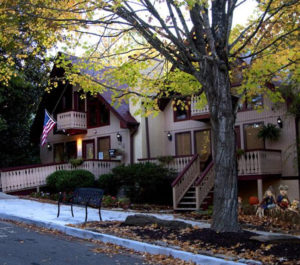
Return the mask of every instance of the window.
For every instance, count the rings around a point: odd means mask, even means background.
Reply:
[[[250,124],[244,125],[244,130],[245,146],[246,150],[257,149],[264,149],[265,147],[264,141],[262,138],[258,138],[258,136],[257,136],[259,131],[263,125],[263,123],[252,123],[254,124]]]
[[[179,133],[175,134],[175,139],[176,137],[175,143],[176,151],[176,155],[190,155],[192,154],[191,141],[191,134],[190,132],[186,132],[184,133]]]
[[[190,107],[187,101],[186,101],[184,106],[180,105],[176,106],[176,110],[174,110],[174,121],[176,122],[180,121],[189,120],[191,115],[190,114]]]
[[[74,110],[81,112],[85,112],[85,100],[86,99],[82,98],[83,93],[81,92],[75,91],[74,94]]]
[[[94,156],[94,140],[86,140],[85,142],[84,140],[82,144],[83,148],[83,159],[92,159],[96,158]]]
[[[93,97],[90,96],[88,99],[88,126],[91,127],[95,127],[109,125],[110,121],[110,112],[106,105],[97,98]]]
[[[109,155],[110,143],[110,137],[108,136],[109,137],[104,137],[98,138],[98,158],[102,156],[99,156],[99,153],[102,153],[103,155],[103,159],[107,159],[106,160],[110,159]]]
[[[64,143],[57,143],[59,144],[55,144],[53,145],[54,153],[54,161],[55,163],[59,163],[64,162]]]
[[[195,147],[196,153],[200,155],[200,160],[201,162],[205,162],[209,160],[209,158],[211,155],[211,137],[210,130],[203,130],[199,131],[196,131],[195,134]]]
[[[236,147],[237,149],[241,149],[241,139],[240,130],[240,126],[235,126],[235,133]]]
[[[241,104],[240,103],[239,109],[242,110],[254,110],[259,109],[263,107],[263,97],[260,93],[259,95],[254,96],[251,98],[247,98],[245,102]]]
[[[73,142],[67,142],[66,145],[66,154],[68,161],[71,159],[77,158],[77,148],[76,141],[71,141]]]

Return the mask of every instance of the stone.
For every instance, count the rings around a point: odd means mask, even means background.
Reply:
[[[163,227],[173,229],[181,229],[192,228],[192,225],[181,221],[167,220],[163,220],[158,218],[154,216],[148,215],[136,214],[138,215],[132,215],[127,217],[125,221],[122,224],[122,226],[139,226],[143,227],[149,225],[156,224],[160,227]]]
[[[285,243],[291,243],[300,244],[300,238],[292,236],[286,235],[257,235],[259,236],[254,236],[250,237],[250,240],[253,240],[258,241],[264,243],[278,243],[276,244]]]

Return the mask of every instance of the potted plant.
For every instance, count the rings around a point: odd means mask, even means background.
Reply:
[[[237,149],[236,152],[237,159],[241,158],[245,153],[245,150],[243,149]]]
[[[272,124],[266,124],[268,125],[263,125],[259,132],[258,133],[258,138],[261,138],[265,140],[267,139],[271,141],[276,141],[280,138],[280,134],[281,132],[279,128],[276,125]]]

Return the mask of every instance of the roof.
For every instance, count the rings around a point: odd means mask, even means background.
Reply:
[[[121,101],[120,104],[113,104],[112,99],[113,91],[107,89],[101,93],[99,93],[99,95],[107,104],[107,105],[110,109],[119,119],[123,121],[128,125],[137,125],[139,124],[133,116],[131,115],[129,107],[129,103],[124,100]],[[86,74],[94,78],[97,82],[104,83],[108,84],[110,82],[103,78],[103,74],[107,69],[111,69],[109,66],[98,71],[96,71],[93,69],[88,68],[84,68],[80,69],[81,74]],[[88,61],[87,60],[83,61],[83,59],[73,56],[67,55],[67,60],[69,60],[74,64],[81,63],[83,62],[88,63]],[[118,89],[123,89],[128,87],[129,86],[125,84],[121,85],[117,85],[113,85]]]

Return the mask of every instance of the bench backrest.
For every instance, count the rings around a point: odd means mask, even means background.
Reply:
[[[104,192],[102,189],[90,188],[76,188],[73,194],[73,203],[87,203],[92,206],[97,206],[98,208],[101,204]]]

